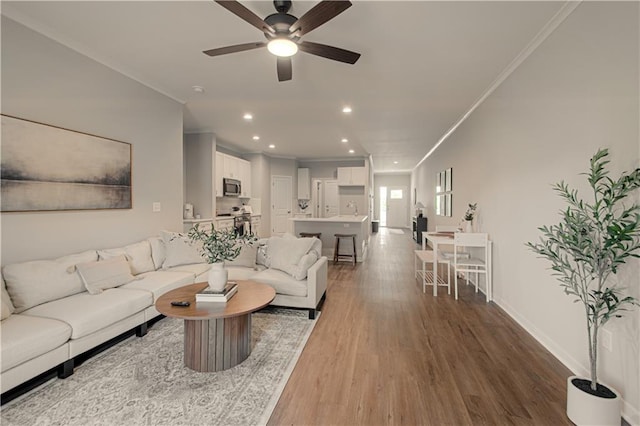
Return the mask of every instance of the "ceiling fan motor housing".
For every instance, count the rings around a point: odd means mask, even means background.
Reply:
[[[295,40],[299,39],[299,36],[294,36],[290,33],[289,28],[299,19],[292,15],[285,13],[276,13],[268,16],[263,20],[275,30],[275,34],[265,32],[265,37],[270,40],[277,37],[286,37]]]

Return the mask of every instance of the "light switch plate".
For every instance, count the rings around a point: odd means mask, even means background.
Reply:
[[[152,208],[153,212],[160,212],[161,210],[161,203],[159,202],[153,202],[153,206]]]

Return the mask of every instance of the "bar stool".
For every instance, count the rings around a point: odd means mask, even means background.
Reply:
[[[341,259],[350,259],[355,266],[356,262],[356,234],[334,234],[335,238],[334,257],[334,262],[338,262]],[[353,246],[353,254],[340,254],[339,250],[340,246],[340,240],[344,238],[351,238]]]
[[[319,239],[320,239],[321,235],[321,233],[311,233],[301,232],[300,235],[301,238],[310,238],[315,237]]]

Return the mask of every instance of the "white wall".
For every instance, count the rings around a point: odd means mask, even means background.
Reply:
[[[129,210],[115,210],[13,213],[2,213],[2,264],[31,259],[49,258],[86,249],[112,247],[134,242],[158,233],[162,229],[182,230],[183,178],[182,105],[9,19],[2,17],[2,113],[118,140],[132,144],[132,163],[133,208]],[[152,213],[152,202],[161,202],[161,213]]]
[[[215,176],[215,165],[216,139],[214,134],[210,133],[201,133],[197,134],[186,134],[184,137],[184,150],[185,156],[184,161],[185,187],[184,202],[193,204],[194,208],[194,215],[199,215],[203,218],[214,218],[216,209],[215,184],[214,180]]]
[[[494,300],[570,368],[580,374],[587,374],[588,358],[585,320],[582,308],[562,292],[558,283],[551,275],[547,263],[525,248],[524,242],[538,240],[537,226],[559,222],[558,210],[564,205],[549,185],[563,179],[581,192],[583,197],[589,197],[588,186],[582,173],[588,169],[589,159],[600,146],[610,148],[612,176],[639,166],[639,82],[639,4],[635,2],[583,2],[515,72],[413,173],[412,181],[418,188],[418,199],[426,205],[431,229],[437,224],[456,223],[461,219],[468,202],[478,202],[480,228],[489,233],[494,243]],[[618,389],[625,399],[624,413],[632,424],[640,424],[639,315],[635,313],[613,321],[606,327],[613,332],[614,352],[600,351],[600,379]],[[435,217],[433,206],[435,173],[446,166],[453,166],[453,218]],[[635,296],[640,296],[640,263],[635,259],[618,274]]]

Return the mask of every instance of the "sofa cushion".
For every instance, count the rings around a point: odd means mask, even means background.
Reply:
[[[94,261],[98,259],[96,251],[92,250],[51,260],[40,260],[6,265],[3,269],[3,275],[6,282],[8,292],[15,307],[15,312],[19,313],[34,306],[86,291],[84,285],[75,268],[76,264]]]
[[[10,298],[9,294],[7,293],[4,278],[0,275],[1,287],[1,294],[0,299],[1,307],[0,312],[1,320],[8,318],[15,310]]]
[[[307,254],[315,242],[315,238],[298,238],[284,236],[286,237],[270,237],[267,247],[267,256],[270,262],[270,268],[277,269],[287,273],[292,276],[298,276],[302,275],[301,269],[298,265],[303,256]],[[304,274],[301,278],[306,277],[306,268]]]
[[[151,237],[146,240],[150,243],[152,259],[156,270],[161,268],[166,257],[166,251],[164,243],[162,237]]]
[[[131,272],[135,275],[155,270],[155,265],[151,253],[151,246],[149,241],[145,240],[120,248],[98,250],[98,255],[100,260],[110,259],[121,255],[125,255],[130,264]]]
[[[76,265],[77,270],[88,292],[93,295],[102,293],[103,290],[120,286],[134,280],[134,276],[131,273],[130,265],[123,253],[119,256],[103,260],[85,263]]]
[[[2,322],[0,326],[1,333],[0,354],[2,373],[22,363],[46,353],[62,345],[69,340],[72,331],[71,326],[62,321],[25,315],[13,315]]]
[[[154,302],[163,294],[169,291],[182,286],[194,283],[194,274],[189,272],[173,271],[153,271],[136,276],[136,280],[122,286],[118,289],[129,290],[143,290],[152,293]]]
[[[27,315],[55,319],[66,322],[72,327],[71,339],[77,339],[102,329],[145,309],[154,303],[151,292],[136,290],[115,288],[106,290],[98,295],[92,295],[87,292],[77,294],[37,306],[24,312]]]
[[[238,256],[232,260],[225,260],[225,266],[241,266],[251,268],[255,268],[256,264],[257,247],[250,245],[243,245]]]
[[[171,271],[186,272],[191,273],[194,277],[208,272],[210,268],[210,264],[204,263],[197,263],[193,264],[181,265],[177,266],[167,269],[167,271]]]
[[[252,268],[243,267],[239,266],[230,266],[225,268],[228,270],[228,280],[252,280],[257,272]]]
[[[292,275],[291,276],[297,280],[302,280],[307,277],[308,269],[315,264],[319,257],[315,250],[311,250],[303,256],[302,256],[298,264],[290,268],[288,272]]]
[[[191,241],[190,238],[182,234],[168,231],[161,231],[161,233],[165,247],[166,255],[162,268],[167,269],[175,266],[198,263],[202,263],[204,259],[201,255],[198,247],[199,245]]]
[[[274,288],[277,294],[303,297],[307,296],[308,290],[308,284],[307,280],[295,280],[292,276],[285,272],[273,269],[267,269],[257,273],[251,277],[251,280],[269,285]]]

